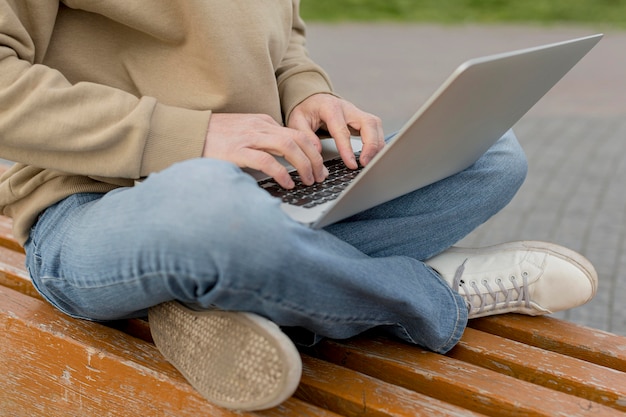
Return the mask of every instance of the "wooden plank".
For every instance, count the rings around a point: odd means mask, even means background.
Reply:
[[[590,328],[550,317],[531,317],[511,314],[471,320],[469,325],[473,328],[500,336],[529,345],[552,351],[614,369],[619,371],[626,372],[626,337],[621,336]]]
[[[25,255],[21,252],[17,252],[0,245],[0,285],[6,287],[10,288],[35,298],[41,298],[41,297],[34,287],[31,280],[25,265]]]
[[[16,241],[14,236],[12,232],[12,219],[5,216],[0,216],[0,246],[3,246],[14,251],[24,253],[22,246]]]
[[[12,227],[13,221],[8,217],[4,216],[0,216],[0,245],[15,251],[23,253],[23,248],[17,242],[12,232]],[[12,164],[0,163],[0,175],[1,175],[10,168]]]
[[[257,413],[236,413],[216,407],[204,400],[164,358],[153,345],[102,325],[65,316],[46,303],[0,286],[0,400],[3,415],[25,415],[53,417],[57,416],[70,417],[135,415],[140,416],[164,415],[169,416],[194,416],[205,415],[221,417],[264,415],[273,416],[333,416],[334,414],[291,398],[280,407]]]
[[[516,416],[540,416],[551,417],[560,416],[567,417],[597,415],[610,416],[624,413],[597,403],[506,376],[478,366],[414,347],[409,348],[406,344],[383,338],[368,339],[364,338],[357,338],[346,342],[328,341],[321,342],[315,351],[317,357],[382,380],[486,415],[499,416],[505,415]]]
[[[459,343],[447,356],[480,366],[521,380],[527,381],[606,405],[626,412],[626,374],[578,359],[506,339],[473,329],[468,328]]]
[[[36,298],[42,298],[33,286],[25,264],[25,256],[23,248],[18,244],[13,235],[11,230],[12,224],[12,220],[5,216],[0,216],[0,285],[10,288]]]
[[[462,416],[467,417],[481,415],[460,407],[455,406],[413,391],[384,382],[337,365],[331,364],[303,354],[303,376],[299,387],[296,396],[308,402],[322,406],[345,416],[376,417],[409,416],[413,417]]]

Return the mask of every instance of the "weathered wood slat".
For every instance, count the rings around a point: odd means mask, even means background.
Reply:
[[[621,372],[578,359],[488,334],[471,328],[466,330],[461,341],[447,356],[480,366],[512,377],[603,404],[626,412],[626,374]]]
[[[479,330],[497,335],[526,344],[577,358],[624,372],[626,372],[626,337],[624,337],[550,317],[535,317],[531,319],[521,315],[509,314],[478,319],[470,322],[471,327]]]
[[[146,412],[178,413],[182,410],[189,410],[195,413],[203,412],[207,406],[192,389],[179,378],[174,371],[155,350],[153,346],[98,324],[76,320],[61,315],[46,303],[0,286],[0,327],[2,331],[2,342],[0,346],[0,369],[9,369],[9,374],[0,379],[0,393],[4,409],[17,413],[30,405],[36,414],[53,416],[58,415],[78,416],[97,415],[105,410],[112,415],[142,415]]]
[[[344,416],[377,417],[409,416],[414,417],[460,416],[467,417],[483,415],[468,410],[427,396],[405,388],[397,386],[319,359],[303,355],[303,377],[296,396],[310,403],[321,405]]]
[[[18,253],[24,253],[23,249],[17,242],[12,232],[12,220],[5,216],[0,216],[0,245],[10,249]],[[0,175],[4,170],[0,168]]]
[[[514,416],[541,416],[550,417],[561,416],[566,417],[597,415],[610,416],[624,414],[619,411],[597,403],[506,376],[496,372],[448,357],[412,347],[408,349],[406,344],[382,338],[358,338],[347,342],[324,341],[316,349],[318,357],[376,378],[483,414],[495,416],[509,415]]]
[[[21,252],[17,252],[4,246],[0,245],[0,285],[16,290],[32,297],[41,298],[40,296],[33,286],[30,278],[24,263],[25,255]]]
[[[0,414],[11,416],[75,416],[79,417],[92,416],[224,416],[228,417],[260,415],[273,416],[337,416],[332,413],[296,399],[291,399],[278,408],[256,413],[234,413],[212,405],[202,398],[164,358],[153,345],[97,323],[72,319],[59,313],[46,303],[4,287],[0,286],[0,330],[2,334],[0,346]]]
[[[0,216],[0,245],[8,248],[14,251],[23,253],[23,249],[16,241],[12,232],[12,220],[5,216]],[[11,167],[5,163],[0,163],[0,176]]]

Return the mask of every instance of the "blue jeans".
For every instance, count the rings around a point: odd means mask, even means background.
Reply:
[[[466,302],[422,261],[453,245],[507,204],[523,182],[527,167],[525,157],[512,131],[501,138],[479,161],[465,171],[318,231],[294,222],[283,213],[277,200],[256,185],[254,180],[231,163],[208,159],[187,160],[151,176],[137,187],[117,189],[106,194],[75,194],[46,209],[34,227],[26,244],[27,265],[37,290],[52,304],[70,316],[100,321],[144,316],[150,306],[175,299],[196,307],[255,312],[282,326],[304,328],[322,337],[346,338],[375,327],[384,327],[400,338],[438,352],[446,352],[456,344],[468,323]]]

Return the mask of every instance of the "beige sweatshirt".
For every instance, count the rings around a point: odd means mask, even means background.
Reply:
[[[69,195],[80,192],[106,192],[120,186],[132,186],[135,180],[165,168],[176,162],[200,156],[212,112],[265,113],[282,123],[293,107],[312,94],[331,91],[330,83],[323,71],[308,58],[305,47],[304,26],[298,14],[300,0],[0,0],[0,157],[17,162],[0,180],[0,206],[2,213],[14,218],[14,234],[22,244],[26,241],[30,228],[42,210]]]

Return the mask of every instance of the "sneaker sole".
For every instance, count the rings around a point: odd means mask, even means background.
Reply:
[[[524,249],[529,250],[537,250],[546,252],[552,255],[566,260],[576,265],[580,270],[584,272],[590,283],[592,288],[592,293],[587,301],[590,301],[595,295],[597,291],[598,281],[597,273],[592,263],[587,258],[573,250],[553,243],[538,241],[523,241],[521,242],[515,242],[505,243],[479,248],[471,248],[453,247],[447,250],[454,252],[464,252],[471,253],[475,252],[479,254],[489,251],[515,251]]]
[[[176,367],[193,387],[210,402],[226,408],[246,411],[267,409],[278,405],[291,396],[299,384],[302,368],[300,355],[290,339],[272,322],[256,315],[248,313],[218,311],[214,310],[202,311],[191,310],[176,302],[168,302],[149,309],[149,321],[154,342],[166,359]]]

